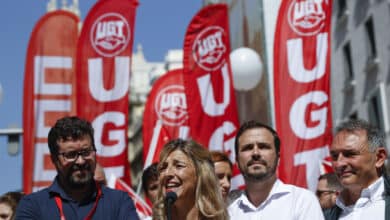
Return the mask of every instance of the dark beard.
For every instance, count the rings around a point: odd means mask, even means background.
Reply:
[[[86,164],[82,166],[76,165],[77,164],[73,165],[69,173],[69,175],[67,175],[67,181],[69,185],[70,188],[79,189],[83,188],[92,184],[93,182],[93,173],[90,168],[90,166]],[[83,171],[87,170],[86,175],[81,177],[76,177],[72,175],[73,172],[79,170],[83,170]]]
[[[276,171],[270,171],[272,172],[268,172],[257,174],[243,173],[244,178],[248,181],[254,182],[263,181],[267,179],[272,176],[275,172]]]
[[[276,173],[277,166],[278,162],[278,158],[276,158],[276,160],[274,162],[273,167],[269,168],[271,169],[263,173],[253,174],[246,172],[242,172],[243,169],[240,168],[240,170],[243,176],[246,181],[254,182],[258,182],[263,181],[268,179]],[[267,165],[266,161],[260,160],[256,160],[258,161],[262,161],[262,164],[266,166]],[[248,162],[251,163],[252,161]]]

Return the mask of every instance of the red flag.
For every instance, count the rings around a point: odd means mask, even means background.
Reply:
[[[112,174],[124,179],[128,184],[130,181],[127,149],[128,137],[127,138],[129,98],[128,95],[132,49],[134,34],[135,12],[138,4],[137,0],[106,0],[97,2],[90,11],[87,16],[78,42],[77,61],[77,72],[79,80],[77,86],[78,103],[77,112],[79,116],[91,121],[95,131],[95,139],[96,143],[98,160],[105,168],[108,176]]]
[[[302,186],[314,190],[320,173],[318,163],[329,155],[328,149],[331,139],[331,133],[332,121],[330,101],[330,88],[329,84],[330,78],[330,29],[332,2],[331,0],[314,1],[296,0],[282,1],[279,11],[275,35],[274,50],[274,72],[275,110],[276,127],[282,141],[279,171],[280,178],[286,182]]]
[[[239,125],[229,57],[230,51],[228,13],[227,4],[213,4],[205,7],[196,14],[191,21],[187,29],[184,45],[184,82],[188,106],[190,131],[192,138],[212,150],[218,150],[226,152],[230,155],[230,159],[234,162],[234,139]],[[242,179],[233,178],[233,187],[237,186],[243,183]],[[234,174],[238,174],[236,169]]]
[[[121,179],[117,178],[113,175],[109,178],[108,187],[115,189],[120,190],[127,192],[134,202],[138,215],[143,219],[144,217],[151,216],[152,214],[152,210],[150,206],[137,194],[134,192],[132,188],[123,181]]]
[[[23,191],[27,194],[49,185],[56,175],[56,170],[50,159],[50,155],[47,143],[47,137],[49,129],[55,122],[57,118],[67,115],[74,115],[76,111],[75,78],[75,65],[76,47],[78,32],[78,17],[72,13],[60,10],[48,13],[40,19],[34,28],[29,43],[26,59],[24,86],[23,113],[23,128],[24,132],[23,139]]]
[[[320,162],[319,164],[320,168],[320,175],[327,173],[333,173],[334,171],[334,170],[331,163],[330,159],[329,157],[321,161]]]
[[[176,69],[166,73],[155,82],[146,102],[145,107],[143,121],[143,125],[144,163],[145,168],[154,162],[157,162],[159,157],[160,152],[163,147],[168,141],[179,137],[185,139],[187,138],[189,130],[188,123],[188,113],[186,97],[184,89],[183,76],[183,69]]]

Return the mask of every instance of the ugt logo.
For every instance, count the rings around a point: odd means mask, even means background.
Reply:
[[[227,36],[222,28],[217,26],[211,26],[202,31],[196,38],[193,44],[192,50],[193,52],[193,58],[198,65],[203,69],[207,71],[218,70],[225,62],[225,54],[227,51],[226,47],[224,43]]]
[[[155,106],[155,110],[158,117],[165,125],[174,126],[179,126],[184,124],[188,119],[188,112],[186,98],[184,88],[184,86],[180,85],[170,85],[161,90],[158,94],[156,99]]]
[[[288,11],[288,22],[293,31],[299,35],[306,36],[310,36],[315,35],[320,32],[325,25],[326,16],[327,16],[323,9],[328,4],[328,0],[293,0],[290,5]]]
[[[131,36],[129,24],[125,18],[119,14],[115,13],[108,13],[104,14],[97,19],[93,25],[90,34],[90,40],[93,47],[97,53],[105,57],[112,57],[122,52],[127,46],[129,42]]]

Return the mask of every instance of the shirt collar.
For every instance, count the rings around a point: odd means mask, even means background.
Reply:
[[[365,197],[370,199],[371,200],[381,199],[384,192],[384,182],[383,177],[381,177],[373,183],[367,188],[362,190],[361,197]]]
[[[59,195],[62,198],[68,200],[72,200],[65,192],[61,186],[60,187],[58,176],[56,176],[52,184],[52,185],[49,186],[48,190],[51,196]]]
[[[369,201],[373,201],[377,200],[382,199],[384,192],[384,181],[383,177],[380,177],[373,183],[366,188],[362,190],[359,200],[361,198],[365,198]],[[336,205],[345,211],[352,210],[355,204],[350,206],[346,206],[344,202],[341,197],[337,197],[336,201]]]
[[[238,199],[238,205],[244,212],[247,211],[252,211],[260,209],[274,198],[283,194],[286,194],[291,192],[291,188],[278,179],[277,179],[273,185],[273,186],[268,196],[265,201],[261,203],[258,207],[256,207],[250,202],[246,193],[246,192],[241,194],[241,195]]]
[[[72,201],[74,201],[71,197],[67,195],[67,194],[63,189],[59,183],[58,176],[59,175],[57,175],[54,180],[52,184],[48,188],[49,193],[51,197],[54,197],[55,195],[59,195],[62,199]],[[97,194],[96,189],[92,197],[89,199],[93,200],[96,198]],[[103,195],[103,189],[102,191],[102,197]],[[105,186],[101,185],[102,188]]]

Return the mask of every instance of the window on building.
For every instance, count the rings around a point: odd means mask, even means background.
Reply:
[[[366,40],[366,47],[369,59],[375,59],[377,56],[377,52],[375,39],[374,24],[372,17],[372,16],[365,22]]]
[[[368,102],[368,118],[370,122],[371,123],[376,126],[380,129],[385,132],[388,132],[389,130],[388,114],[386,106],[386,98],[384,85],[382,82],[373,92],[369,97]]]
[[[347,11],[347,5],[346,0],[339,0],[337,1],[338,7],[338,15],[337,13],[338,18],[340,18],[346,15]]]
[[[348,81],[353,81],[355,77],[354,74],[352,62],[351,49],[350,44],[348,41],[343,47],[343,58],[344,72]]]
[[[369,116],[370,122],[374,125],[378,127],[382,130],[383,130],[383,125],[382,127],[380,121],[381,119],[380,114],[381,116],[380,109],[380,100],[378,96],[375,96],[370,99],[369,108]]]
[[[358,113],[356,112],[352,112],[354,113],[350,114],[349,119],[358,119]]]

